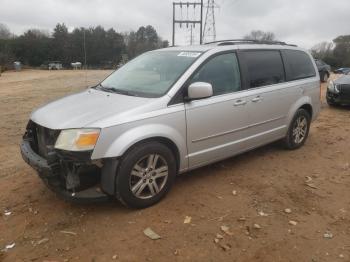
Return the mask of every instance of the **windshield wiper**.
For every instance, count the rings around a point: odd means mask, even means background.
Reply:
[[[124,95],[133,96],[137,96],[135,93],[125,90],[115,88],[111,87],[110,89],[115,93]]]
[[[100,82],[97,86],[93,87],[95,89],[104,91],[111,92],[111,90],[109,88],[105,87],[104,87]]]
[[[133,96],[138,96],[134,93],[126,90],[119,89],[112,87],[107,87],[103,86],[100,82],[100,84],[98,84],[95,88],[99,90],[107,92],[120,94],[124,95]]]

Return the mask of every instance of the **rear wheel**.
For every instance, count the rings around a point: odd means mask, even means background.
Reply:
[[[292,150],[297,149],[304,145],[309,133],[309,130],[311,121],[311,117],[309,113],[304,109],[299,109],[296,113],[291,123],[287,134],[284,140],[283,141],[286,148]]]
[[[144,208],[153,205],[162,199],[170,189],[176,175],[176,160],[171,150],[164,145],[158,142],[149,142],[138,145],[127,152],[121,161],[116,180],[116,197],[125,205],[134,208]]]

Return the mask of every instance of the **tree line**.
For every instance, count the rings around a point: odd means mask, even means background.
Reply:
[[[120,33],[111,28],[107,30],[100,26],[85,28],[76,28],[70,32],[65,24],[58,23],[51,34],[44,30],[30,29],[18,36],[14,36],[5,24],[0,24],[0,66],[11,68],[14,61],[19,61],[25,65],[36,67],[47,64],[50,61],[60,61],[64,66],[68,66],[73,62],[85,62],[85,52],[86,54],[86,64],[90,67],[94,67],[115,66],[122,61],[126,59],[130,59],[144,52],[169,46],[168,41],[162,40],[156,31],[151,25],[145,26],[141,26],[138,30],[125,33]]]
[[[312,47],[310,51],[315,59],[320,59],[329,64],[332,68],[345,67],[350,67],[350,35],[344,35],[336,37],[332,42],[322,42]],[[252,31],[247,35],[243,38],[249,40],[270,41],[278,41],[275,36],[273,32],[266,32],[259,30],[254,30],[256,31]]]
[[[334,68],[341,67],[350,67],[350,35],[344,35],[336,37],[332,42],[323,42],[318,44],[311,48],[311,52],[314,57],[322,60]]]

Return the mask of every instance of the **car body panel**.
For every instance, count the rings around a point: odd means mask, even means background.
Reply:
[[[109,158],[122,156],[131,146],[138,142],[152,138],[164,138],[169,140],[175,144],[179,151],[180,159],[179,166],[180,170],[186,170],[188,167],[186,139],[186,126],[184,105],[178,105],[169,107],[161,112],[154,112],[156,115],[126,123],[105,128],[101,130],[100,137],[91,157],[94,159]]]
[[[106,126],[110,126],[117,115],[118,119],[125,118],[149,111],[161,106],[152,107],[153,103],[155,99],[135,97],[117,94],[109,93],[93,89],[89,89],[79,93],[71,95],[47,104],[33,112],[31,119],[39,125],[52,129],[68,129],[88,127],[97,127],[102,128]],[[109,117],[113,119],[112,121],[108,121]]]
[[[339,68],[335,70],[334,69],[334,73],[339,74],[346,74],[350,73],[350,68]]]
[[[332,82],[334,82],[336,84],[340,84],[349,85],[350,83],[350,75],[343,75],[341,76]]]
[[[228,94],[190,102],[186,104],[187,136],[187,142],[189,154],[189,167],[193,168],[209,162],[213,159],[217,159],[227,157],[241,151],[244,147],[244,139],[245,129],[241,128],[248,125],[246,111],[246,105],[236,106],[233,105],[244,95],[241,91],[236,93]]]

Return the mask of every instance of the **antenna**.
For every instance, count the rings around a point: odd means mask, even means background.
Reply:
[[[216,41],[216,30],[215,13],[215,9],[220,7],[215,3],[215,0],[207,0],[206,9],[206,16],[204,25],[203,36],[204,42],[209,41]]]

